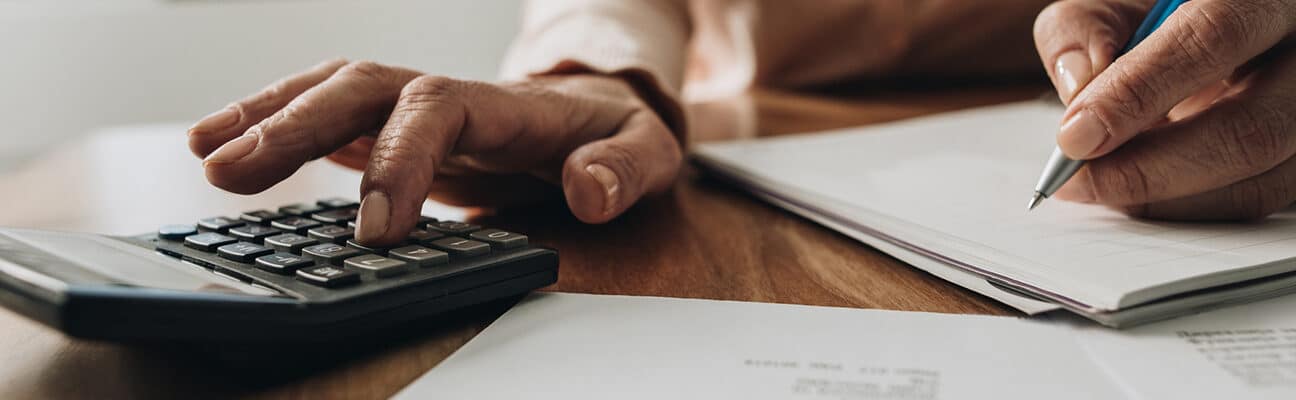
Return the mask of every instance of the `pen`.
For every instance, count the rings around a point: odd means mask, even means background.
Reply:
[[[1028,210],[1033,210],[1045,199],[1052,195],[1072,177],[1085,162],[1081,160],[1070,160],[1060,149],[1055,148],[1042,173],[1028,206]],[[1119,52],[1118,57],[1128,52],[1145,39],[1163,23],[1169,16],[1173,12],[1188,0],[1158,0],[1124,48]]]

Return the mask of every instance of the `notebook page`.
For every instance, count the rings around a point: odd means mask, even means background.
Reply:
[[[835,131],[820,135],[808,135],[701,146],[700,153],[791,188],[839,200],[915,227],[904,239],[974,255],[986,262],[985,268],[1106,311],[1142,303],[1168,293],[1217,285],[1223,277],[1240,280],[1294,269],[1288,259],[1296,248],[1296,215],[1288,211],[1258,224],[1181,224],[1132,220],[1102,207],[1051,201],[1032,213],[1025,213],[1025,202],[1051,149],[1061,109],[1037,101],[975,110],[875,127]]]

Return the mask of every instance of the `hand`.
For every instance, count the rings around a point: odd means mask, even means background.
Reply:
[[[1090,161],[1057,195],[1064,199],[1110,205],[1136,217],[1191,220],[1241,220],[1263,218],[1296,202],[1296,66],[1296,46],[1292,46],[1296,21],[1296,0],[1198,0],[1188,2],[1168,18],[1162,27],[1128,54],[1113,62],[1114,54],[1124,45],[1154,2],[1150,0],[1062,0],[1048,7],[1037,19],[1035,29],[1037,49],[1061,97],[1068,106],[1058,138],[1059,147],[1071,158]]]
[[[426,196],[455,205],[498,205],[528,201],[558,184],[575,216],[588,223],[604,223],[621,213],[643,195],[669,189],[682,163],[681,146],[666,125],[623,79],[592,75],[569,75],[498,84],[457,80],[369,62],[332,61],[287,78],[198,122],[189,132],[190,149],[203,160],[207,178],[215,186],[244,195],[265,190],[294,173],[304,163],[325,156],[341,164],[364,171],[360,191],[362,196],[356,238],[362,242],[377,245],[399,243],[414,226]]]

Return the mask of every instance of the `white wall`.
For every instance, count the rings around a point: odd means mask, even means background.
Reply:
[[[366,59],[409,66],[431,73],[475,79],[492,79],[508,42],[517,31],[520,0],[244,0],[240,1],[84,0],[0,0],[0,169],[8,161],[39,153],[43,148],[102,126],[159,121],[191,121],[286,74],[329,58]]]

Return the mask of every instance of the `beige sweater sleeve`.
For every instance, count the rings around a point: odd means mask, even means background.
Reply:
[[[682,140],[684,133],[684,116],[679,98],[683,79],[690,29],[690,19],[686,0],[526,0],[521,33],[511,46],[502,65],[501,78],[508,80],[517,80],[536,75],[582,73],[588,72],[622,76],[633,85]]]

